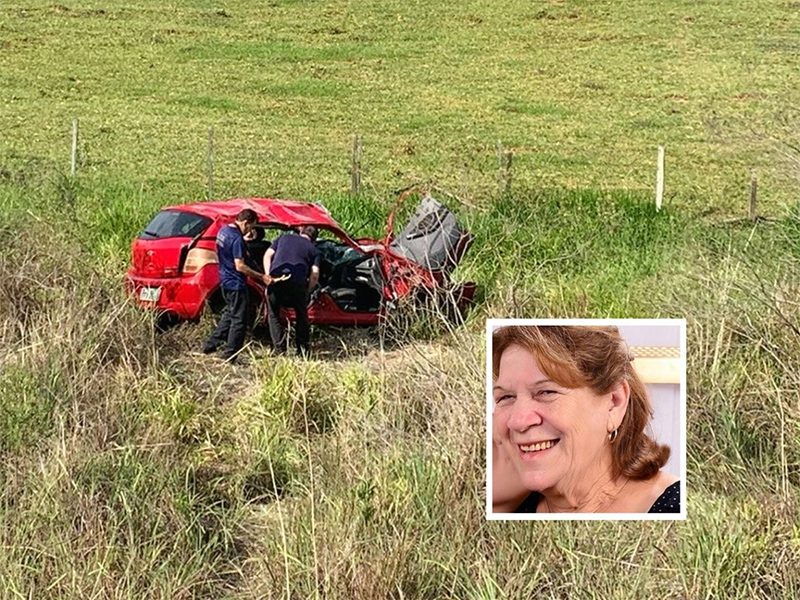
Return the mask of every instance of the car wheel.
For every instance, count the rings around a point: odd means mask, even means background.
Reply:
[[[180,317],[174,313],[167,312],[163,312],[156,317],[155,324],[156,331],[159,333],[164,333],[178,325],[181,321]]]

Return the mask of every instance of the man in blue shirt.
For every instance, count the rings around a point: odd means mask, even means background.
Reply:
[[[280,318],[280,307],[294,309],[296,317],[296,345],[299,355],[308,355],[310,348],[310,337],[307,310],[310,293],[317,284],[319,277],[319,255],[314,243],[318,234],[317,228],[311,225],[300,228],[300,235],[292,234],[285,234],[276,239],[264,255],[264,270],[272,281],[268,288],[268,311],[270,335],[275,353],[284,353],[286,349],[286,334],[284,324]]]
[[[226,305],[216,328],[205,342],[202,349],[203,353],[209,354],[226,345],[221,357],[231,362],[243,346],[247,326],[246,317],[248,310],[248,293],[246,281],[248,276],[267,285],[270,280],[268,276],[260,273],[247,265],[248,256],[244,238],[253,228],[257,221],[257,214],[252,209],[243,209],[236,218],[235,222],[221,228],[216,238],[216,247],[219,267],[220,285]]]

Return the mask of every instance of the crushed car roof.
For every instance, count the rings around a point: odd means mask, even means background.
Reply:
[[[259,220],[293,226],[304,225],[323,226],[344,237],[348,237],[326,209],[322,205],[296,201],[266,198],[242,198],[218,202],[202,202],[165,207],[163,210],[171,210],[192,212],[213,218],[235,218],[240,211],[247,208],[254,210],[259,216]]]

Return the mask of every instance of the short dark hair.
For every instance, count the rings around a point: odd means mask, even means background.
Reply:
[[[256,223],[258,219],[257,214],[251,209],[247,208],[240,211],[237,216],[236,220],[240,222],[244,222],[250,224]]]
[[[318,230],[315,226],[309,225],[301,227],[300,232],[303,235],[307,236],[312,242],[316,241],[318,234]]]

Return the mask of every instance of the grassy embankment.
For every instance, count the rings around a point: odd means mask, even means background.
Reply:
[[[480,280],[486,295],[465,326],[426,342],[424,330],[382,352],[378,332],[317,331],[318,361],[271,360],[255,345],[250,366],[235,368],[189,355],[206,331],[189,325],[156,337],[149,319],[127,303],[94,240],[97,225],[66,218],[53,227],[51,217],[62,210],[63,189],[46,185],[2,190],[6,206],[32,200],[41,223],[15,207],[3,235],[2,450],[5,464],[0,507],[4,550],[0,573],[6,598],[33,591],[47,597],[271,597],[285,593],[301,597],[490,597],[536,593],[559,597],[569,593],[656,597],[667,588],[689,598],[722,591],[735,597],[796,592],[798,463],[797,336],[788,325],[799,322],[790,284],[797,270],[781,256],[796,255],[796,219],[750,230],[693,223],[675,212],[658,214],[638,198],[581,193],[496,200],[482,210],[465,212],[479,239],[462,272]],[[675,524],[487,524],[483,519],[482,318],[496,313],[522,316],[689,315],[689,522]],[[77,186],[76,207],[96,193]],[[534,268],[519,271],[509,249]]]
[[[675,5],[658,17],[647,6],[594,3],[442,7],[288,2],[257,9],[244,2],[173,10],[154,5],[102,10],[88,4],[3,6],[0,18],[4,107],[0,120],[0,241],[0,408],[0,598],[441,597],[789,597],[798,595],[800,452],[797,274],[800,234],[796,212],[783,210],[792,191],[762,137],[796,88],[785,41],[798,16],[788,4]],[[154,336],[151,319],[126,303],[119,286],[130,239],[160,205],[203,195],[203,136],[208,125],[218,127],[217,195],[291,195],[323,201],[354,234],[380,234],[391,188],[431,179],[468,201],[457,209],[477,239],[457,276],[477,279],[484,293],[465,327],[420,331],[387,347],[378,332],[317,331],[318,360],[268,360],[256,345],[249,366],[236,368],[191,356],[208,324]],[[486,523],[483,518],[483,320],[484,316],[686,316],[689,322],[689,520],[685,523]],[[751,166],[761,168],[765,205],[780,221],[752,226],[716,224],[698,214],[740,212]],[[670,207],[657,216],[650,205],[651,146],[664,140],[673,153]],[[367,137],[367,194],[355,200],[345,196],[348,135],[357,129]],[[84,118],[80,178],[71,183],[51,163],[68,149],[69,116]],[[496,195],[494,146],[498,138],[518,151],[511,197]]]

